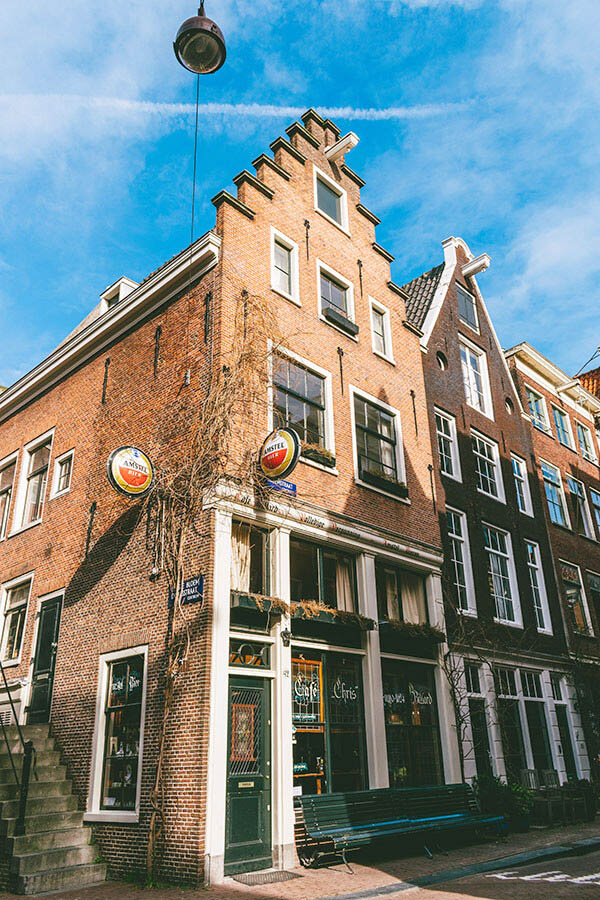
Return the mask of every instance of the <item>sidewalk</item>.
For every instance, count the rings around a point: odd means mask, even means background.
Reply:
[[[466,846],[458,846],[444,854],[438,851],[432,860],[421,854],[396,858],[369,856],[359,853],[350,859],[354,874],[350,874],[342,864],[316,870],[297,868],[293,873],[300,876],[287,881],[250,887],[229,879],[222,885],[206,888],[169,888],[145,889],[123,882],[108,882],[79,890],[71,890],[50,895],[56,900],[321,900],[338,895],[376,892],[381,888],[380,900],[393,900],[403,897],[413,900],[449,900],[460,895],[443,891],[413,888],[407,895],[407,883],[424,880],[435,875],[501,858],[559,845],[563,846],[576,842],[600,837],[600,824],[595,822],[580,825],[531,830],[528,834],[510,835],[506,840],[490,840]],[[0,893],[0,900],[17,900],[16,894]]]

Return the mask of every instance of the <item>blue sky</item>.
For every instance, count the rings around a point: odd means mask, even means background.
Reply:
[[[367,180],[362,201],[382,218],[377,240],[396,255],[392,277],[401,284],[442,260],[441,241],[450,235],[463,236],[475,254],[489,252],[493,265],[479,280],[504,347],[527,339],[569,372],[579,369],[599,344],[600,208],[600,38],[596,0],[326,0],[322,2],[207,0],[207,13],[219,22],[227,38],[228,60],[221,72],[201,80],[197,234],[214,224],[211,196],[224,188],[308,105],[333,113],[342,131],[354,129],[362,140],[347,162]],[[192,163],[194,78],[176,63],[171,43],[181,21],[196,12],[191,0],[105,0],[100,4],[71,0],[49,5],[38,0],[4,0],[0,57],[0,384],[10,384],[49,352],[97,301],[100,292],[122,274],[138,280],[188,243]]]

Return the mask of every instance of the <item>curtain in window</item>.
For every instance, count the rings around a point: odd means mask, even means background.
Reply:
[[[231,589],[237,591],[248,592],[250,587],[250,558],[251,554],[250,543],[250,525],[239,523],[233,523],[232,528],[232,559],[231,582]]]
[[[421,575],[403,570],[401,578],[402,606],[403,619],[406,622],[418,623],[427,622],[427,618],[425,592],[424,580]]]
[[[349,560],[341,558],[336,560],[336,589],[337,609],[354,613],[354,608],[350,564]]]
[[[390,619],[397,620],[401,619],[398,591],[397,577],[395,572],[391,571],[386,571],[385,576],[385,581],[386,603],[387,614]]]

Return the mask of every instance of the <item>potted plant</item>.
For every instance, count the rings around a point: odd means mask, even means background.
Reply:
[[[524,833],[528,831],[530,826],[530,818],[534,803],[534,796],[532,791],[515,782],[508,782],[507,805],[508,809],[506,814],[508,818],[510,829],[515,832]]]

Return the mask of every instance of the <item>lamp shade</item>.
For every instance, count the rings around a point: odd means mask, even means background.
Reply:
[[[179,29],[174,44],[174,52],[180,64],[190,71],[199,74],[209,74],[219,69],[225,61],[226,55],[226,49],[223,35],[216,23],[204,15],[204,5],[202,4],[197,16],[191,17],[184,22]]]

